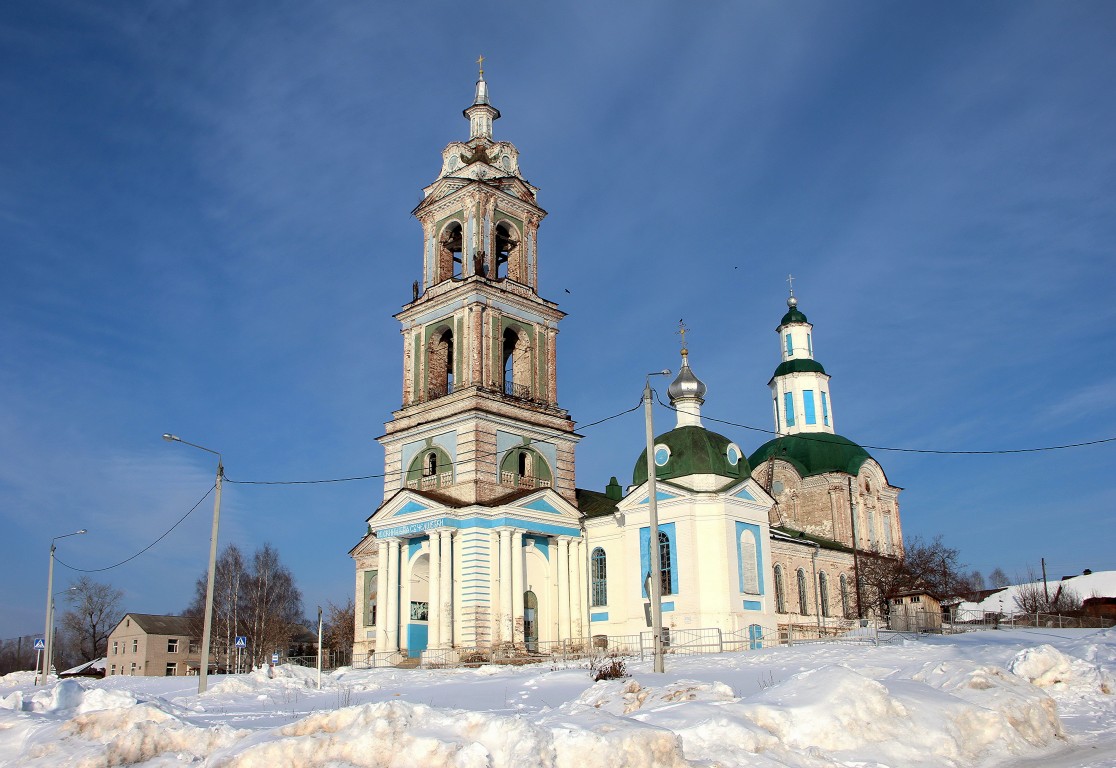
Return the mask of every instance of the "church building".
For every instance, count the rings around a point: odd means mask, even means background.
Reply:
[[[404,655],[445,661],[460,649],[502,647],[531,652],[549,643],[646,632],[647,589],[652,568],[645,455],[636,461],[626,489],[615,479],[601,492],[575,488],[575,449],[580,438],[568,413],[558,405],[556,338],[563,311],[538,293],[538,227],[547,213],[537,205],[536,190],[521,174],[517,148],[492,136],[497,118],[482,69],[466,116],[470,138],[443,149],[441,171],[413,212],[423,227],[423,276],[396,317],[402,332],[402,402],[379,439],[385,451],[384,498],[367,520],[367,534],[349,553],[356,563],[355,659]],[[686,348],[679,374],[667,389],[678,423],[654,440],[659,528],[656,556],[663,593],[664,626],[669,630],[713,628],[754,639],[799,623],[837,628],[839,618],[857,616],[855,581],[858,552],[899,553],[901,546],[897,493],[868,452],[834,432],[829,377],[813,357],[812,330],[793,295],[778,330],[783,359],[771,380],[777,437],[748,456],[737,442],[704,428],[700,413],[708,390],[690,367]]]

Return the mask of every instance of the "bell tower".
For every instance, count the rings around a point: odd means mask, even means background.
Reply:
[[[556,342],[559,321],[564,317],[557,304],[538,296],[537,232],[546,212],[537,205],[537,189],[521,175],[518,150],[512,143],[493,139],[493,124],[501,112],[491,105],[482,67],[476,83],[473,103],[462,112],[469,123],[469,140],[450,143],[443,151],[440,171],[412,213],[422,225],[422,279],[413,283],[411,300],[394,316],[400,321],[403,340],[402,408],[394,412],[380,441],[385,449],[385,500],[403,487],[428,492],[461,504],[494,504],[514,492],[550,486],[574,504],[574,448],[578,439],[568,414],[557,405]]]
[[[822,433],[835,434],[832,402],[829,389],[830,378],[821,364],[814,359],[813,327],[798,307],[798,301],[793,292],[793,276],[789,276],[791,288],[787,302],[788,310],[775,330],[780,338],[782,361],[775,371],[769,383],[772,395],[776,432],[782,436],[803,433]]]

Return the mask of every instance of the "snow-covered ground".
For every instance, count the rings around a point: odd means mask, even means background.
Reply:
[[[956,766],[1116,766],[1116,630],[1015,629],[867,645],[830,643],[695,657],[667,657],[667,674],[654,675],[646,662],[629,663],[630,678],[593,683],[586,668],[571,665],[491,666],[468,670],[342,670],[325,675],[319,692],[314,671],[284,666],[270,680],[266,672],[210,678],[210,691],[198,697],[195,678],[115,677],[104,680],[67,680],[37,689],[29,672],[0,677],[0,765],[39,766],[198,765],[277,768],[284,766],[476,766],[610,768],[645,766],[900,766],[904,768]]]

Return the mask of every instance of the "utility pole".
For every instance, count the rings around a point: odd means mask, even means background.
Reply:
[[[1047,577],[1047,573],[1045,563],[1045,558],[1040,558],[1044,588],[1044,594],[1047,607],[1050,605],[1050,600]]]
[[[854,571],[855,591],[857,607],[857,615],[859,619],[865,618],[862,605],[861,582],[859,568],[857,537],[856,511],[852,487],[852,478],[848,477],[848,494],[850,506],[851,537],[854,560]]]
[[[647,479],[649,514],[649,597],[651,601],[651,612],[653,643],[653,664],[655,673],[665,673],[662,643],[662,573],[660,561],[657,507],[656,468],[654,457],[654,440],[652,406],[652,391],[649,381],[649,375],[669,375],[671,371],[664,369],[663,371],[649,374],[645,381],[645,389],[643,395],[645,415]]]

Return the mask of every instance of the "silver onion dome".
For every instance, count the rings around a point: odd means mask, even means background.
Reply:
[[[707,390],[706,385],[699,379],[694,374],[688,364],[688,351],[682,350],[682,366],[677,376],[668,387],[668,394],[672,403],[680,399],[695,398],[702,402]]]

